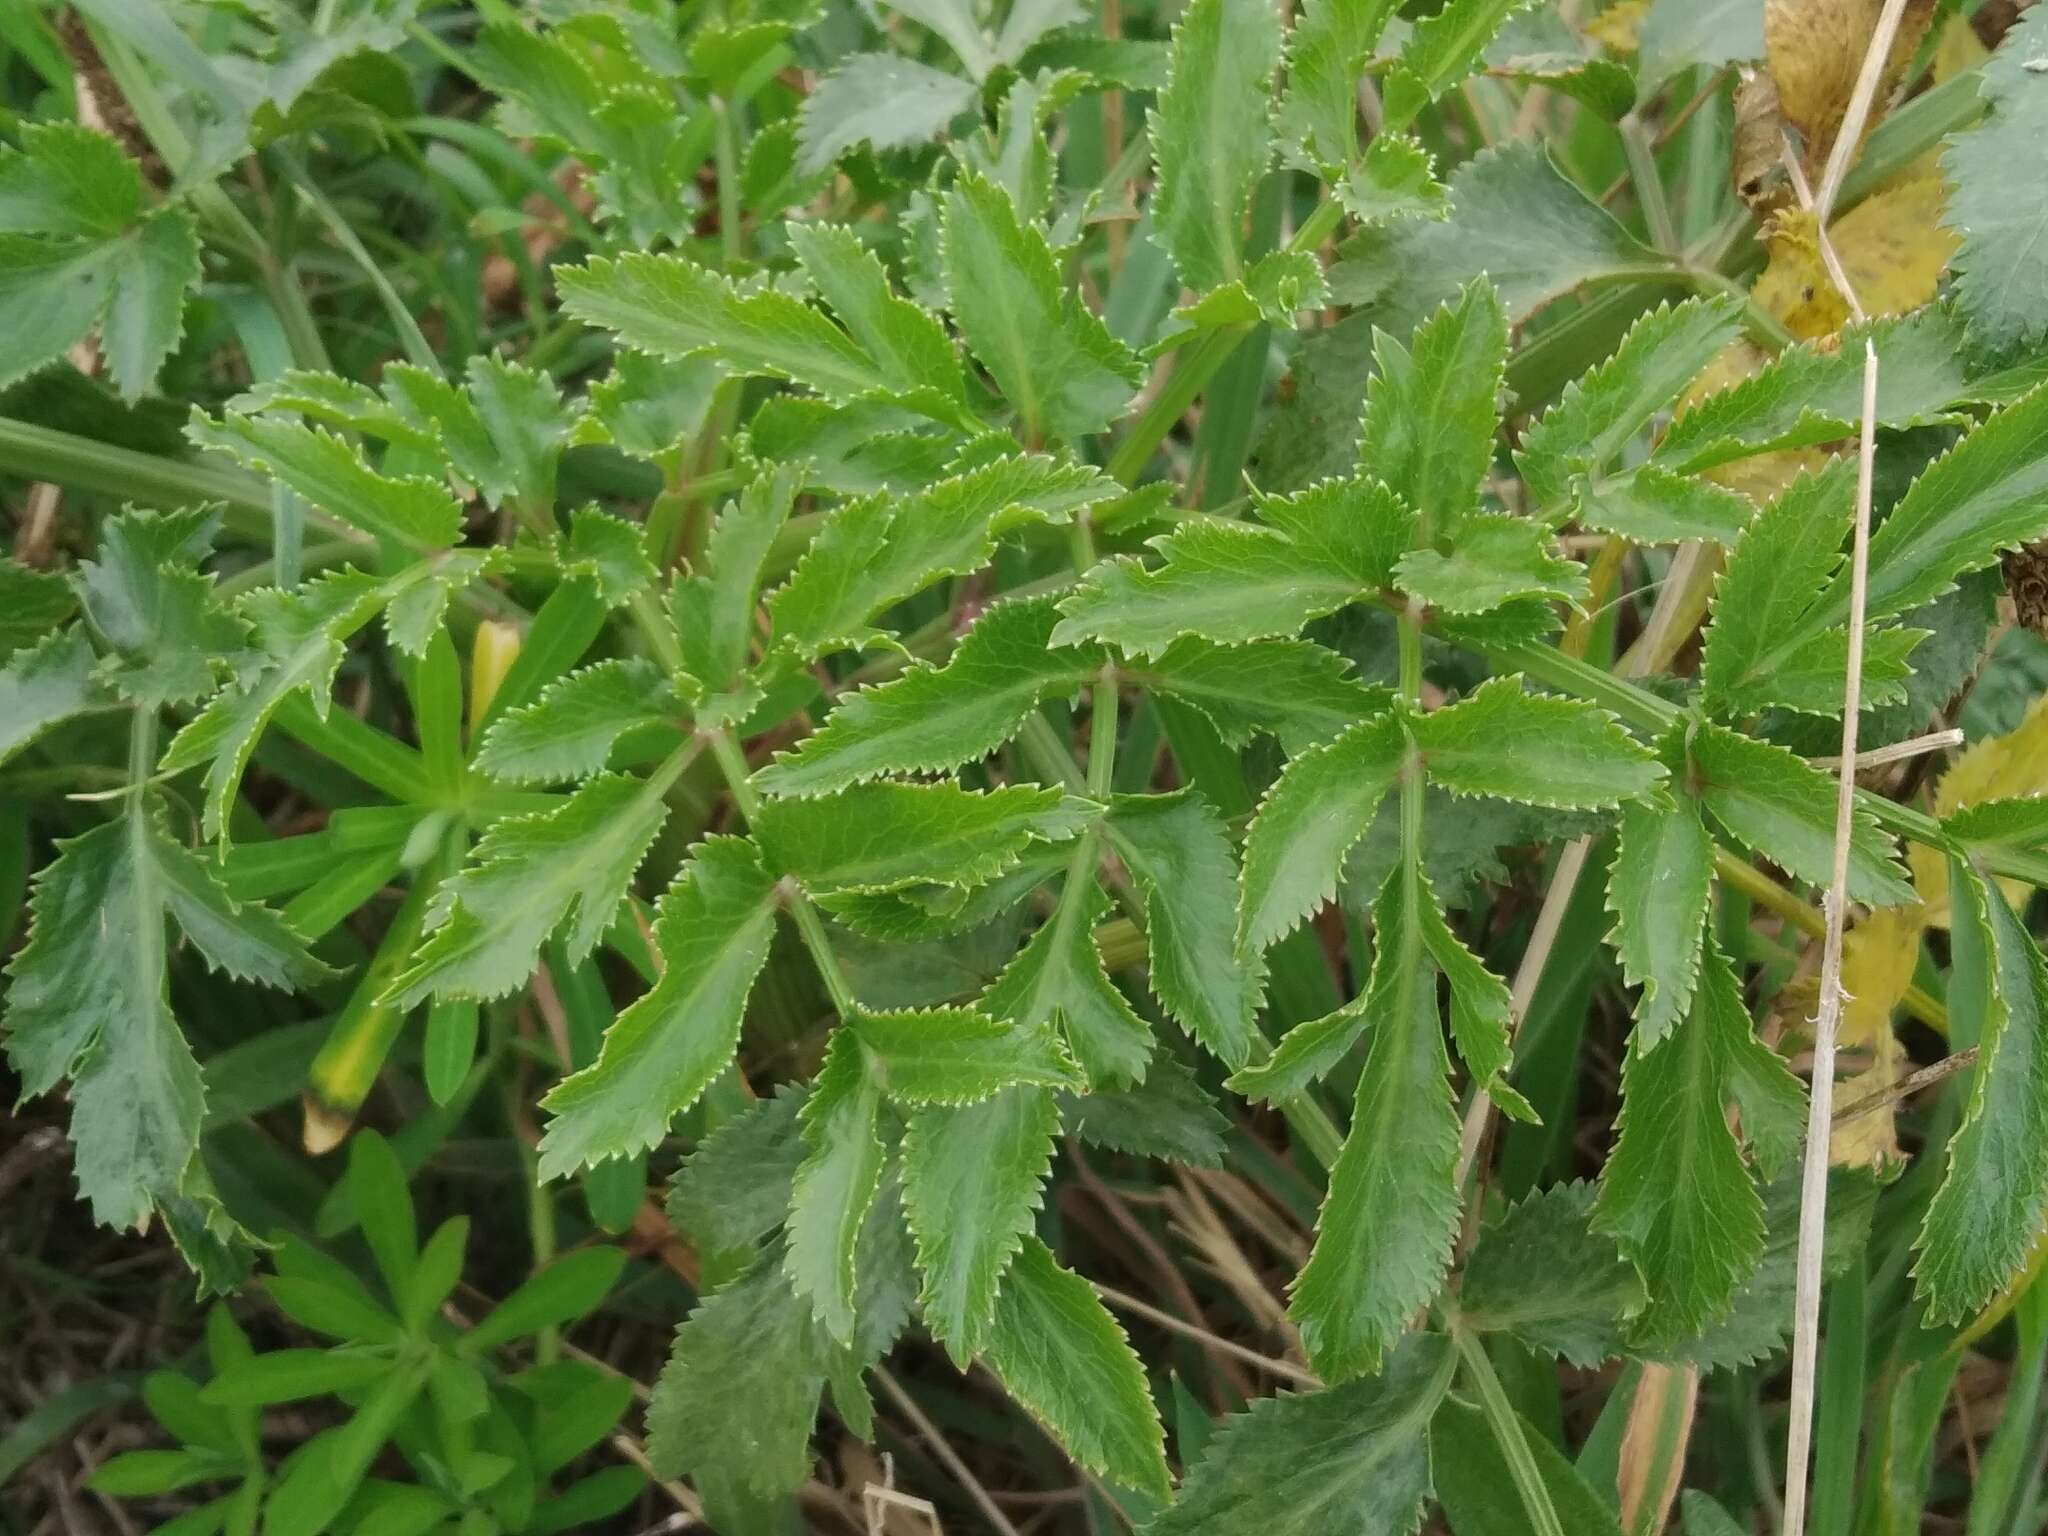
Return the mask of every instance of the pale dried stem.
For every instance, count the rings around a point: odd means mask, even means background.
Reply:
[[[1091,1282],[1097,1294],[1110,1305],[1202,1344],[1210,1350],[1232,1356],[1247,1364],[1301,1386],[1312,1388],[1322,1385],[1320,1379],[1313,1371],[1282,1358],[1270,1357],[1192,1324],[1139,1298],[1099,1282]]]
[[[1858,750],[1879,365],[1873,344],[1866,337],[1841,739],[1832,875],[1826,901],[1819,1003],[1815,1019],[1808,1125],[1803,1161],[1793,1329],[1791,1401],[1787,1434],[1785,1536],[1804,1536],[1818,1349],[1818,1331],[1837,1032],[1843,1005],[1842,962]],[[1901,21],[1907,0],[1887,0],[1867,49],[1852,99],[1825,171],[1818,197],[1810,200],[1820,252],[1852,315],[1860,322],[1866,317],[1834,251],[1827,224],[1833,201],[1871,107],[1882,70]],[[1809,202],[1803,180],[1795,170],[1793,180],[1803,204]]]
[[[1960,729],[1950,728],[1859,753],[1855,760],[1855,768],[1858,772],[1957,746],[1963,742],[1964,734]],[[1808,763],[1815,768],[1839,770],[1842,760],[1838,755],[1807,758]]]

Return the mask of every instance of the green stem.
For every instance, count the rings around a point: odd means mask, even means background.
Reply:
[[[155,505],[218,502],[224,505],[227,525],[239,536],[266,547],[272,536],[272,499],[267,481],[224,466],[156,456],[11,418],[0,417],[0,469],[26,478],[49,481],[79,490],[135,500]],[[371,541],[344,526],[314,515],[323,529],[367,548]]]
[[[1155,450],[1250,333],[1250,327],[1216,331],[1190,349],[1165,363],[1173,370],[1132,429],[1115,449],[1106,467],[1109,475],[1126,485],[1134,484]],[[1319,205],[1288,244],[1290,252],[1312,251],[1335,230],[1342,217],[1342,205],[1333,199]]]
[[[863,1010],[839,965],[820,914],[802,890],[790,881],[784,885],[787,909],[842,1020],[852,1018]],[[749,769],[737,741],[727,729],[708,733],[712,753],[723,774],[738,810],[751,827],[760,811],[760,797],[751,784]]]
[[[1057,781],[1076,794],[1087,788],[1087,782],[1065,743],[1042,713],[1034,711],[1027,719],[1018,739],[1020,746],[1036,771],[1044,778]]]
[[[1654,149],[1640,121],[1632,114],[1622,119],[1619,129],[1634,189],[1653,243],[1660,252],[1672,256],[1678,252],[1680,243],[1655,158]]]
[[[1501,1450],[1531,1526],[1538,1536],[1563,1536],[1562,1524],[1518,1416],[1478,1336],[1462,1328],[1453,1328],[1452,1338],[1467,1379],[1478,1394],[1483,1412]]]
[[[1119,722],[1119,698],[1114,665],[1106,664],[1093,686],[1087,780],[1090,797],[1106,803],[1113,792]]]

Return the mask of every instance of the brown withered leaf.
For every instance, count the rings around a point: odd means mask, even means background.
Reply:
[[[1863,59],[1885,0],[1766,0],[1765,34],[1770,72],[1776,85],[1782,120],[1797,131],[1802,141],[1802,162],[1810,180],[1817,180],[1845,117]],[[1876,103],[1880,111],[1900,84],[1934,13],[1934,0],[1909,0],[1877,90]]]

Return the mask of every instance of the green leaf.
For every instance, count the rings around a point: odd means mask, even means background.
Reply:
[[[1716,725],[1702,723],[1689,735],[1689,787],[1715,822],[1740,843],[1780,865],[1794,876],[1825,888],[1831,879],[1837,790],[1831,779],[1784,749]],[[1915,899],[1888,838],[1859,804],[1852,827],[1849,878],[1850,899],[1876,905],[1895,905]]]
[[[94,652],[83,628],[73,627],[52,632],[38,644],[14,652],[0,667],[0,763],[7,761],[52,727],[110,701],[96,679]]]
[[[1434,159],[1413,137],[1384,131],[1376,134],[1334,191],[1348,213],[1363,224],[1378,224],[1413,218],[1441,219],[1448,213],[1447,190],[1436,177]]]
[[[1228,745],[1242,748],[1256,734],[1271,735],[1287,753],[1298,753],[1333,739],[1354,722],[1385,707],[1391,691],[1349,678],[1350,662],[1335,651],[1308,641],[1270,640],[1224,647],[1190,636],[1179,641],[1151,662],[1119,661],[1116,678],[1171,697],[1201,712]]]
[[[158,766],[161,773],[173,773],[206,763],[205,835],[224,839],[229,808],[258,738],[287,698],[303,690],[310,694],[315,712],[324,720],[334,679],[343,658],[345,640],[387,601],[397,582],[381,585],[359,572],[342,571],[315,578],[296,591],[262,587],[243,597],[237,612],[251,624],[264,664],[221,692],[173,738]]]
[[[1725,1370],[1755,1364],[1782,1352],[1795,1310],[1800,1208],[1800,1176],[1796,1161],[1787,1166],[1764,1191],[1766,1238],[1763,1256],[1752,1277],[1737,1294],[1729,1310],[1701,1334],[1668,1350],[1669,1357],[1695,1363],[1703,1370]],[[1824,1283],[1836,1279],[1866,1252],[1880,1185],[1868,1169],[1837,1167],[1830,1171],[1820,1270]]]
[[[1627,984],[1641,988],[1634,1012],[1636,1049],[1647,1053],[1679,1026],[1691,1009],[1713,878],[1713,845],[1700,816],[1698,804],[1690,795],[1680,795],[1669,809],[1641,802],[1624,806],[1607,892],[1607,908],[1615,920],[1611,936]]]
[[[201,274],[199,237],[190,216],[181,208],[167,207],[154,212],[115,246],[100,331],[107,369],[123,399],[136,402],[152,389],[160,366],[176,346],[183,332],[185,294],[198,284]]]
[[[67,581],[60,575],[0,558],[0,662],[5,662],[16,651],[50,639],[77,606]]]
[[[1166,1012],[1202,1045],[1233,1069],[1243,1066],[1250,1054],[1255,1015],[1263,984],[1263,963],[1236,943],[1237,870],[1228,835],[1219,814],[1192,788],[1165,795],[1116,797],[1102,826],[1144,898],[1151,988]]]
[[[1587,578],[1581,565],[1559,555],[1549,531],[1540,524],[1508,516],[1475,515],[1465,519],[1446,549],[1422,548],[1403,556],[1395,571],[1395,585],[1445,614],[1477,614],[1489,612],[1517,599],[1552,597],[1575,603],[1587,594]]]
[[[1707,945],[1691,1016],[1652,1052],[1633,1041],[1624,1064],[1618,1138],[1603,1173],[1593,1219],[1594,1230],[1614,1238],[1644,1281],[1648,1301],[1630,1329],[1635,1344],[1655,1350],[1690,1337],[1723,1314],[1762,1256],[1765,1233],[1763,1205],[1725,1113],[1739,1052],[1754,1042],[1738,979],[1715,945]]]
[[[1142,1367],[1123,1332],[1084,1279],[1061,1267],[1044,1243],[1028,1234],[1012,1263],[998,1298],[985,1357],[1009,1393],[1051,1432],[1079,1467],[1164,1500],[1170,1491],[1163,1432]]]
[[[855,54],[845,59],[815,87],[805,101],[799,125],[799,170],[807,176],[823,171],[854,145],[866,144],[875,149],[895,149],[923,144],[941,136],[953,119],[973,105],[976,95],[973,82],[895,54]]]
[[[599,1246],[578,1249],[552,1261],[524,1282],[464,1334],[459,1347],[465,1354],[482,1354],[510,1342],[583,1317],[594,1311],[616,1282],[627,1260],[626,1250],[617,1247]]]
[[[1170,1052],[1159,1052],[1150,1063],[1143,1082],[1129,1087],[1092,1087],[1085,1096],[1062,1094],[1059,1099],[1062,1120],[1071,1133],[1090,1144],[1137,1155],[1200,1166],[1217,1166],[1221,1163],[1230,1123],[1184,1063]]]
[[[1598,477],[1615,463],[1623,448],[1666,408],[1739,332],[1740,310],[1731,300],[1718,298],[1658,307],[1635,322],[1612,355],[1565,388],[1559,400],[1525,433],[1515,457],[1533,506],[1549,511],[1565,502],[1576,476]]]
[[[565,576],[583,576],[592,581],[606,606],[620,606],[638,592],[654,584],[658,575],[647,553],[642,527],[589,506],[570,512],[568,529],[556,537],[556,559]]]
[[[1153,1050],[1152,1032],[1110,978],[1095,939],[1095,927],[1106,915],[1108,901],[1093,880],[1071,873],[1053,917],[1041,926],[990,986],[977,1005],[987,1014],[1026,1028],[1056,1026],[1092,1089],[1142,1079]]]
[[[1102,666],[1104,658],[1096,647],[1052,649],[1049,638],[1059,617],[1053,598],[1002,601],[982,614],[943,667],[923,662],[884,685],[846,694],[820,728],[755,775],[756,786],[770,794],[818,794],[886,774],[946,771],[983,758],[1016,734],[1038,705],[1050,697],[1071,696]]]
[[[557,808],[498,820],[477,844],[470,862],[438,890],[432,915],[440,918],[408,968],[393,981],[386,995],[396,1007],[410,1008],[429,997],[491,999],[516,990],[533,973],[542,943],[559,933],[572,963],[587,956],[610,925],[633,875],[666,818],[666,772],[650,782],[622,774],[593,777]]]
[[[141,215],[144,205],[143,185],[138,168],[111,136],[76,122],[25,122],[20,129],[20,149],[0,145],[0,232],[90,239],[115,236]]]
[[[388,1292],[395,1298],[405,1292],[419,1258],[416,1217],[405,1170],[388,1142],[374,1130],[361,1130],[351,1138],[346,1183],[349,1202]]]
[[[701,571],[675,583],[671,593],[671,612],[684,669],[708,692],[728,688],[745,667],[755,635],[755,617],[764,568],[777,535],[785,526],[801,482],[801,466],[780,466],[772,473],[758,476],[720,514],[708,538]]]
[[[1424,880],[1418,911],[1424,946],[1449,985],[1453,1042],[1473,1079],[1511,1118],[1537,1124],[1539,1119],[1525,1098],[1504,1080],[1511,1065],[1511,1000],[1508,988],[1453,932]]]
[[[1277,130],[1286,155],[1331,180],[1357,157],[1358,81],[1395,7],[1394,0],[1305,0],[1288,40],[1288,76],[1277,118]],[[1376,134],[1368,158],[1381,141]]]
[[[73,579],[86,619],[117,654],[100,667],[100,674],[123,699],[150,707],[191,701],[213,691],[216,664],[231,664],[243,647],[244,627],[215,602],[211,578],[198,573],[196,563],[209,549],[219,521],[217,513],[204,508],[162,515],[131,509],[102,523],[96,560],[81,563]]]
[[[852,229],[843,225],[792,222],[785,227],[791,247],[816,290],[861,347],[893,378],[896,390],[905,394],[928,388],[958,402],[966,399],[963,375],[951,341],[940,322],[926,310],[892,292],[886,269]]]
[[[1520,1536],[1530,1528],[1530,1516],[1497,1432],[1482,1409],[1451,1400],[1442,1404],[1429,1427],[1429,1452],[1439,1483],[1446,1522],[1456,1536]],[[1579,1536],[1621,1536],[1617,1516],[1558,1445],[1522,1415],[1510,1408],[1560,1528]]]
[[[1354,726],[1329,744],[1293,757],[1264,797],[1246,836],[1238,931],[1242,944],[1261,953],[1334,896],[1346,854],[1370,827],[1381,802],[1397,780],[1409,744],[1399,717],[1389,712]]]
[[[808,1443],[825,1380],[825,1348],[807,1305],[773,1257],[703,1300],[677,1332],[674,1350],[654,1389],[647,1413],[648,1451],[653,1464],[664,1473],[736,1478],[761,1495],[776,1495],[799,1487],[812,1472]]]
[[[1441,10],[1417,22],[1383,86],[1387,122],[1396,129],[1404,127],[1429,103],[1476,68],[1480,58],[1510,13],[1527,4],[1529,0],[1450,0]]]
[[[550,376],[494,356],[473,356],[465,372],[465,388],[458,388],[436,374],[410,364],[394,364],[385,370],[382,381],[384,393],[407,426],[439,443],[457,477],[474,485],[493,508],[513,501],[551,509],[554,500],[557,462],[579,415],[565,406],[558,388]]]
[[[1202,292],[1235,280],[1242,272],[1243,227],[1253,188],[1271,157],[1270,92],[1283,41],[1278,11],[1263,6],[1230,4],[1228,0],[1192,0],[1173,29],[1170,77],[1148,122],[1155,166],[1152,217],[1154,237],[1172,257],[1184,286]]]
[[[1738,541],[1716,586],[1713,619],[1703,646],[1700,669],[1706,706],[1725,717],[1739,717],[1775,701],[1772,655],[1842,560],[1842,546],[1854,517],[1855,469],[1851,461],[1839,457],[1818,473],[1802,474],[1755,517]]]
[[[0,160],[0,280],[18,323],[0,346],[0,381],[9,382],[54,361],[98,323],[107,370],[124,399],[134,401],[150,390],[158,368],[181,334],[185,292],[200,278],[197,238],[190,217],[179,207],[164,207],[145,213],[142,181],[136,166],[107,135],[70,123],[29,123],[21,132],[22,146]]]
[[[1979,1054],[1961,1124],[1950,1139],[1946,1167],[1917,1239],[1916,1288],[1926,1303],[1931,1323],[1957,1322],[1977,1312],[1997,1295],[2025,1263],[2041,1229],[2048,1172],[2048,963],[1998,887],[1959,859],[1951,857],[1953,969],[1949,998],[1960,1039],[1974,1034]]]
[[[628,350],[613,357],[611,373],[589,385],[588,400],[589,412],[578,425],[578,442],[601,438],[632,457],[655,462],[700,430],[709,410],[720,373],[712,359],[702,356],[668,360]]]
[[[717,1128],[694,1148],[677,1173],[667,1202],[668,1218],[709,1256],[748,1250],[780,1228],[787,1214],[794,1177],[806,1151],[797,1120],[808,1089],[786,1085]]]
[[[57,858],[38,873],[30,899],[28,940],[9,964],[5,1048],[24,1097],[39,1096],[68,1076],[76,1175],[97,1219],[113,1227],[136,1227],[156,1208],[190,1197],[214,1220],[217,1209],[196,1156],[204,1111],[201,1072],[169,1009],[164,964],[166,914],[171,915],[212,969],[285,989],[309,985],[327,974],[294,933],[264,907],[234,903],[204,864],[167,836],[149,813],[141,810],[60,844]]]
[[[1372,1027],[1366,1060],[1359,1077],[1350,1129],[1331,1172],[1311,1255],[1295,1281],[1289,1310],[1317,1372],[1332,1383],[1373,1372],[1441,1282],[1457,1227],[1459,1199],[1454,1181],[1460,1126],[1448,1079],[1449,1066],[1418,907],[1430,898],[1410,869],[1396,868],[1376,904],[1376,953],[1361,1018]]]
[[[712,355],[730,373],[789,379],[838,402],[894,390],[893,377],[823,313],[773,288],[746,289],[721,274],[672,254],[630,253],[614,259],[594,257],[581,266],[554,269],[564,311],[576,319],[617,332],[623,344],[673,361],[702,353]]]
[[[2048,236],[2048,192],[2034,178],[2013,178],[2013,166],[2026,164],[2048,131],[2048,111],[2037,67],[2048,35],[2048,23],[2039,16],[2020,16],[1980,75],[1988,112],[1976,128],[1950,137],[1941,165],[1951,188],[1944,223],[1963,238],[1953,260],[1957,300],[1968,319],[1971,341],[1988,352],[2008,353],[2035,345],[2048,327],[2048,279],[2040,270],[2041,241]]]
[[[995,1019],[971,1007],[860,1014],[851,1024],[883,1093],[904,1104],[956,1106],[980,1103],[1013,1085],[1075,1089],[1083,1084],[1056,1035],[1045,1026],[1027,1027]]]
[[[460,541],[463,509],[441,485],[420,476],[389,477],[373,471],[346,441],[322,430],[271,417],[247,417],[228,410],[217,421],[195,413],[185,434],[197,446],[223,452],[249,468],[272,476],[310,504],[359,529],[417,552],[443,549]]]
[[[614,746],[634,733],[664,725],[680,730],[684,711],[670,681],[654,663],[638,658],[618,658],[585,667],[548,686],[533,703],[503,713],[491,723],[474,758],[477,769],[509,783],[556,783],[594,776],[604,771]]]
[[[1756,507],[1746,497],[1708,481],[1673,473],[1654,464],[1646,464],[1630,473],[1578,487],[1572,513],[1584,527],[1620,535],[1640,544],[1675,543],[1697,539],[1732,546],[1756,514]]]
[[[1492,459],[1507,342],[1507,321],[1493,286],[1482,277],[1467,285],[1455,304],[1447,303],[1416,329],[1408,346],[1384,332],[1375,336],[1376,371],[1367,387],[1359,463],[1419,514],[1420,540],[1455,534],[1467,513],[1477,507],[1480,482]]]
[[[1579,100],[1608,121],[1618,122],[1636,105],[1637,95],[1635,77],[1625,65],[1602,54],[1598,45],[1579,35],[1559,12],[1548,9],[1523,8],[1510,15],[1482,56],[1486,74],[1541,86]]]
[[[1370,479],[1325,481],[1288,498],[1261,498],[1260,509],[1272,527],[1214,520],[1194,521],[1151,541],[1166,563],[1150,569],[1124,557],[1097,564],[1060,606],[1067,619],[1053,633],[1055,645],[1093,636],[1140,655],[1160,656],[1185,636],[1232,644],[1294,634],[1305,624],[1383,587],[1412,535],[1414,513],[1384,486]]]
[[[1645,97],[1681,69],[1697,66],[1713,69],[1726,65],[1765,59],[1764,0],[1654,0],[1641,26],[1637,84]]]
[[[942,244],[946,286],[954,319],[976,358],[986,367],[1020,416],[1025,440],[1076,438],[1102,429],[1125,409],[1143,375],[1139,361],[1074,294],[1065,292],[1052,250],[1041,231],[1021,219],[1003,189],[970,171],[942,197]]]
[[[9,385],[61,358],[72,347],[86,338],[103,311],[115,260],[113,245],[77,240],[50,242],[0,233],[0,301],[14,321],[0,341],[0,388]]]
[[[2027,847],[2048,843],[2048,794],[2028,797],[1989,800],[1957,810],[1943,820],[1943,829],[1950,836],[1966,843],[1992,846]]]
[[[844,1024],[835,1030],[799,1119],[807,1154],[796,1172],[789,1211],[783,1268],[797,1293],[806,1300],[820,1325],[841,1342],[851,1341],[855,1328],[856,1257],[863,1221],[880,1188],[886,1150],[880,1136],[882,1090],[856,1032]]]
[[[753,831],[772,869],[794,877],[810,890],[890,891],[925,884],[977,886],[1011,866],[1034,839],[1061,840],[1078,830],[1063,812],[1063,795],[1057,788],[1018,785],[977,792],[950,783],[876,782],[852,786],[828,796],[770,800],[761,806]]]
[[[1460,167],[1450,180],[1451,217],[1439,222],[1408,221],[1365,232],[1353,257],[1331,272],[1333,286],[1376,301],[1374,323],[1396,336],[1407,333],[1482,273],[1491,281],[1508,322],[1518,324],[1541,307],[1589,282],[1653,263],[1657,259],[1577,186],[1563,176],[1539,144],[1516,142],[1483,151]]]
[[[911,1115],[903,1146],[904,1209],[917,1244],[918,1266],[924,1278],[921,1304],[926,1322],[962,1369],[988,1342],[999,1287],[1041,1203],[1041,1186],[1049,1171],[1060,1119],[1052,1095],[1041,1087],[1011,1087],[980,1103],[958,1107],[932,1106]]]
[[[606,1031],[598,1060],[559,1083],[541,1102],[552,1116],[539,1148],[539,1175],[546,1180],[609,1158],[626,1156],[658,1146],[674,1117],[688,1108],[730,1062],[738,1043],[747,997],[767,957],[777,904],[777,890],[751,842],[717,836],[701,843],[656,908],[652,943],[663,965],[655,986],[619,1014]]]
[[[1891,428],[1956,423],[1955,405],[1977,397],[1964,372],[1961,325],[1947,309],[1929,307],[1901,320],[1879,319],[1866,328],[1847,327],[1838,340],[1789,346],[1755,373],[1687,407],[1678,415],[1655,451],[1655,461],[1673,470],[1696,472],[1755,454],[1820,445],[1856,435],[1861,418],[1864,339],[1875,345],[1880,363],[1877,425]]]
[[[903,497],[880,496],[847,504],[832,515],[786,583],[768,603],[778,643],[807,658],[876,638],[870,622],[882,611],[945,576],[964,574],[988,564],[998,540],[1023,525],[1064,522],[1081,509],[1120,493],[1119,486],[1091,466],[1041,455],[1017,455],[977,466]]]
[[[1643,1304],[1643,1285],[1634,1268],[1621,1255],[1611,1238],[1593,1229],[1594,1186],[1582,1181],[1541,1189],[1487,1222],[1463,1272],[1459,1300],[1460,1320],[1475,1331],[1507,1331],[1533,1350],[1561,1357],[1578,1368],[1591,1369],[1624,1352],[1623,1325]]]
[[[1489,679],[1461,703],[1410,718],[1408,724],[1432,782],[1459,795],[1483,795],[1554,808],[1610,807],[1651,793],[1665,777],[1664,767],[1605,712],[1574,699],[1525,693],[1519,677]]]
[[[1307,1394],[1283,1393],[1259,1400],[1221,1425],[1206,1454],[1189,1471],[1175,1504],[1145,1529],[1146,1536],[1227,1536],[1255,1528],[1269,1536],[1325,1536],[1340,1531],[1361,1536],[1409,1536],[1433,1491],[1427,1428],[1450,1382],[1452,1357],[1447,1339],[1420,1333],[1400,1341],[1379,1375]]]
[[[1959,576],[1993,564],[2001,551],[2021,547],[2048,536],[2048,386],[2041,387],[1986,420],[1922,473],[1870,538],[1867,618],[1872,622],[1909,611],[1950,590]],[[1798,639],[1847,621],[1849,572],[1840,572],[1794,631]]]

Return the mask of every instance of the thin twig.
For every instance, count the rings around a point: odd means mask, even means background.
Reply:
[[[934,1455],[954,1478],[987,1520],[990,1528],[1001,1536],[1020,1536],[1017,1530],[937,1427],[888,1371],[878,1366],[871,1372],[888,1397],[909,1421]]]
[[[1810,1105],[1803,1165],[1795,1295],[1790,1413],[1788,1429],[1784,1536],[1804,1536],[1813,1417],[1837,1030],[1843,1005],[1842,962],[1858,751],[1879,364],[1874,347],[1866,336],[1841,742],[1832,876],[1824,913],[1823,958],[1810,1081]],[[1849,157],[1867,118],[1881,72],[1902,18],[1906,0],[1887,0],[1867,49],[1855,90],[1813,206],[1817,241],[1831,275],[1858,321],[1865,317],[1832,246],[1826,222]]]
[[[1090,1282],[1098,1294],[1111,1305],[1190,1338],[1213,1350],[1231,1355],[1260,1369],[1306,1387],[1318,1387],[1323,1383],[1314,1372],[1284,1359],[1267,1356],[1196,1326],[1141,1299],[1099,1282]]]
[[[1978,1048],[1973,1045],[1894,1082],[1883,1091],[1852,1102],[1835,1113],[1832,1122],[1835,1127],[1846,1125],[1868,1114],[1909,1097],[1973,1065],[1978,1057]]]

